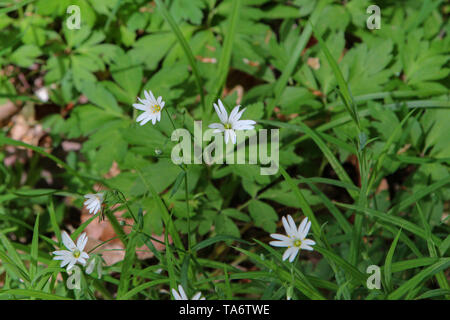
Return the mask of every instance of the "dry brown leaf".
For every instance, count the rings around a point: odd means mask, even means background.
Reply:
[[[311,57],[307,59],[307,63],[312,69],[317,70],[321,67],[320,66],[319,58],[311,58]]]

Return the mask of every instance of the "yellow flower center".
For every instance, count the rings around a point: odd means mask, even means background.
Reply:
[[[232,125],[230,123],[226,123],[224,126],[225,129],[232,129]]]
[[[81,254],[81,252],[77,249],[73,252],[73,256],[76,258],[79,258]]]
[[[302,243],[302,241],[297,239],[297,240],[294,241],[294,246],[300,248]]]
[[[161,108],[158,104],[156,104],[151,107],[152,108],[152,112],[155,113],[160,112]]]

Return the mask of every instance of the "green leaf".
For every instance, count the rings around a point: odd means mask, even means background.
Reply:
[[[136,236],[137,233],[133,232],[130,236],[126,247],[125,256],[122,262],[122,266],[121,271],[119,286],[117,290],[117,299],[123,299],[123,295],[127,292],[129,287],[131,275],[131,270],[136,257],[135,251],[137,239]]]
[[[274,91],[275,98],[271,102],[267,107],[267,115],[269,119],[272,114],[273,110],[277,104],[287,84],[288,79],[292,74],[301,56],[301,53],[304,49],[312,33],[312,28],[310,24],[307,24],[300,37],[294,49],[290,55],[290,59],[283,70],[281,75],[275,84]],[[314,11],[310,17],[310,22],[315,24],[327,2],[326,0],[321,0],[317,5]]]
[[[124,89],[130,98],[130,99],[135,100],[139,92],[142,85],[143,72],[141,66],[135,62],[133,60],[129,53],[118,56],[110,68],[112,76],[116,83]]]
[[[0,290],[0,295],[4,294],[13,295],[24,296],[41,299],[44,300],[72,300],[72,299],[65,297],[40,291],[35,290],[19,289],[11,289],[7,290]]]
[[[23,45],[14,51],[14,52],[11,56],[11,61],[21,67],[25,68],[29,67],[34,63],[35,63],[36,58],[42,54],[42,52],[38,46],[34,45]]]
[[[34,279],[37,270],[38,264],[38,256],[39,236],[39,220],[40,216],[41,215],[37,214],[34,228],[33,233],[31,248],[31,252],[30,271],[30,279]]]
[[[257,200],[251,200],[249,204],[249,209],[250,215],[253,219],[255,221],[255,225],[260,227],[264,229],[265,231],[273,233],[276,229],[276,223],[275,223],[278,219],[278,215],[272,207],[265,203],[261,201]]]
[[[430,277],[441,271],[446,269],[450,267],[450,258],[443,258],[434,264],[426,268],[407,281],[398,288],[387,297],[390,300],[395,300],[400,299],[406,294],[414,289],[421,283]]]
[[[178,26],[174,20],[161,0],[155,0],[156,3],[159,10],[169,24],[176,37],[183,49],[191,67],[194,74],[195,79],[197,87],[199,91],[200,96],[203,107],[204,112],[206,108],[203,89],[202,85],[202,81],[198,70],[196,61],[190,48],[189,45],[180,30]]]
[[[232,0],[232,6],[231,11],[229,17],[229,22],[222,50],[215,79],[212,83],[213,83],[213,89],[208,97],[207,106],[211,105],[213,100],[215,100],[218,94],[220,97],[220,91],[224,84],[228,74],[234,40],[236,32],[236,28],[240,10],[239,9],[241,5],[241,0]],[[212,109],[212,108],[206,110],[208,115],[209,115]]]
[[[393,287],[391,282],[392,276],[392,270],[391,268],[392,264],[392,260],[395,250],[396,247],[401,234],[402,230],[400,229],[391,245],[385,260],[384,273],[385,277],[385,281],[388,293],[389,292],[391,292]]]
[[[238,238],[240,237],[240,232],[238,228],[234,222],[231,219],[224,215],[218,215],[216,216],[215,221],[215,231],[220,235],[229,235]]]

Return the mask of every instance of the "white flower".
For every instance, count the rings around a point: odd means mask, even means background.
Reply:
[[[235,131],[240,130],[250,130],[254,129],[255,121],[251,120],[239,120],[246,108],[239,111],[240,105],[236,106],[231,112],[229,118],[225,108],[223,104],[219,98],[218,102],[219,106],[214,103],[214,107],[219,118],[222,123],[214,123],[209,125],[209,128],[217,129],[213,131],[214,133],[225,132],[225,143],[227,144],[231,138],[232,143],[236,145],[236,135]]]
[[[174,289],[172,289],[172,293],[176,301],[177,300],[190,300],[187,296],[182,286],[180,284],[178,287],[178,292]],[[197,292],[192,298],[191,300],[205,300],[205,298],[203,297],[201,297],[201,292]]]
[[[132,104],[134,108],[144,111],[142,114],[137,117],[136,121],[139,122],[141,126],[145,124],[151,120],[153,125],[158,121],[160,121],[161,117],[161,112],[165,104],[160,95],[157,100],[151,91],[144,91],[145,97],[147,97],[143,100],[138,97],[138,99],[141,103]]]
[[[101,208],[102,203],[104,199],[104,194],[102,193],[97,193],[95,194],[87,194],[84,196],[87,200],[84,202],[84,206],[85,204],[87,210],[92,214],[97,214]]]
[[[47,88],[45,87],[43,87],[35,91],[35,94],[41,102],[47,102],[49,99],[49,93]]]
[[[295,258],[300,249],[303,249],[311,251],[313,250],[312,245],[315,245],[315,241],[306,238],[307,235],[311,226],[311,223],[306,216],[297,229],[294,221],[292,217],[288,214],[287,219],[283,216],[282,220],[287,236],[279,234],[271,234],[271,237],[279,241],[271,241],[270,245],[277,247],[285,247],[289,248],[284,252],[282,259],[285,260],[289,257],[289,262],[292,262]]]
[[[64,245],[68,250],[53,251],[53,255],[57,255],[52,259],[57,260],[62,260],[60,267],[62,268],[67,265],[67,271],[71,270],[77,262],[84,266],[86,264],[86,260],[90,256],[85,252],[83,251],[88,240],[86,233],[81,234],[77,240],[77,244],[74,243],[68,234],[64,231],[62,234],[62,240]]]
[[[93,272],[96,262],[96,260],[95,259],[91,259],[86,268],[86,272],[87,274],[91,274]]]
[[[97,267],[97,273],[98,279],[100,279],[102,275],[102,261],[100,257],[98,256],[93,256],[88,262],[87,264],[86,271],[87,274],[91,274],[94,270],[95,267]]]

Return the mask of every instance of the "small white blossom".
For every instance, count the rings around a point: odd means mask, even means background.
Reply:
[[[209,128],[214,129],[214,133],[224,132],[226,145],[230,139],[234,145],[236,143],[236,135],[235,131],[242,130],[250,130],[254,129],[255,121],[251,120],[240,120],[240,119],[246,108],[239,111],[240,105],[234,107],[229,116],[223,104],[219,98],[218,103],[220,105],[214,104],[215,110],[219,118],[222,123],[214,123],[209,125]]]
[[[96,260],[95,259],[91,259],[86,268],[86,272],[87,274],[91,274],[93,272],[96,262]]]
[[[100,279],[102,275],[102,261],[101,257],[97,256],[93,256],[87,263],[86,272],[87,274],[91,274],[94,270],[95,267],[98,267],[96,268],[98,279]]]
[[[172,293],[175,300],[205,300],[205,298],[203,297],[201,297],[201,292],[197,292],[191,299],[188,298],[182,286],[180,284],[178,287],[178,292],[174,289],[172,289]]]
[[[141,126],[145,124],[151,120],[153,125],[158,121],[160,121],[161,117],[161,112],[165,104],[160,95],[157,100],[151,91],[144,91],[145,99],[137,98],[141,103],[132,104],[134,108],[144,111],[142,114],[137,117],[136,121],[139,122]]]
[[[68,234],[64,231],[62,234],[62,239],[64,246],[69,250],[62,250],[52,252],[55,256],[52,260],[62,260],[60,267],[62,268],[67,265],[67,271],[71,270],[77,262],[85,267],[86,261],[89,257],[87,253],[83,251],[86,245],[88,238],[85,233],[81,234],[77,240],[77,244],[75,244]]]
[[[45,87],[41,87],[41,88],[35,91],[35,95],[37,96],[40,101],[45,103],[46,102],[49,100],[49,93],[47,88]]]
[[[92,214],[96,214],[100,211],[104,198],[104,194],[102,193],[98,193],[94,194],[87,194],[84,196],[87,200],[84,202],[84,206],[85,204],[87,210]]]
[[[307,235],[311,226],[311,223],[306,216],[297,229],[296,225],[292,217],[288,214],[287,219],[283,216],[282,222],[287,235],[275,234],[271,234],[271,237],[279,241],[271,241],[270,245],[277,247],[285,247],[289,248],[284,252],[282,259],[285,260],[289,258],[289,262],[293,262],[300,249],[304,249],[306,250],[313,251],[312,245],[315,245],[315,241],[306,238]]]

